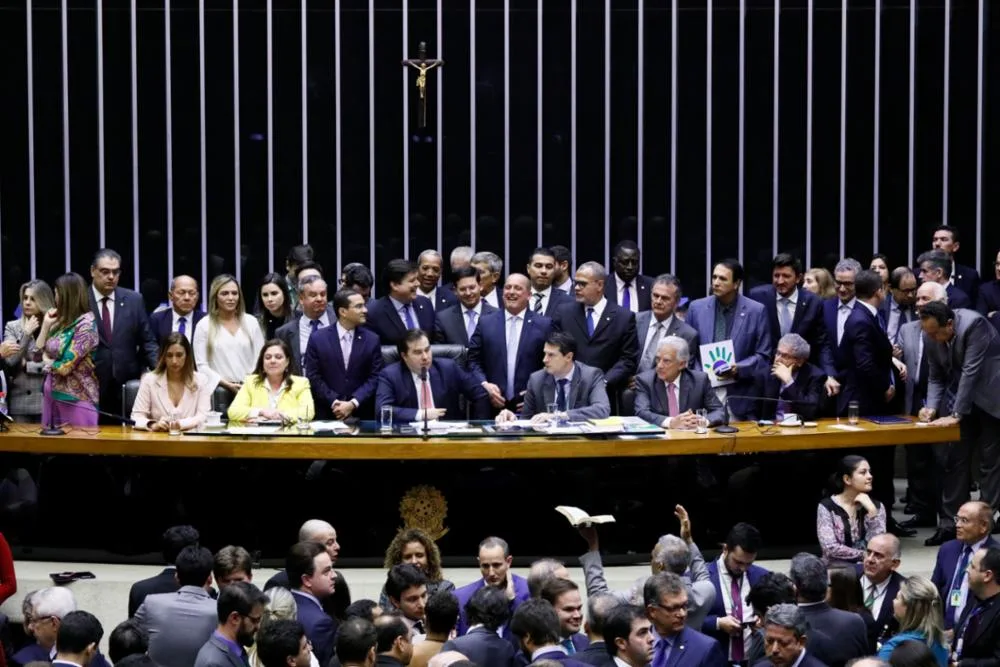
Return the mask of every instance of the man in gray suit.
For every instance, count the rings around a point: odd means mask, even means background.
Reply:
[[[550,334],[544,346],[543,369],[535,372],[530,376],[525,394],[521,418],[543,423],[557,417],[571,421],[607,418],[610,414],[610,406],[603,374],[599,369],[575,361],[577,347],[575,339],[565,331]],[[503,410],[496,418],[497,422],[513,421],[516,417],[510,410]],[[555,413],[548,413],[548,407],[555,403]]]
[[[160,667],[188,667],[193,664],[201,648],[211,636],[217,624],[217,602],[208,594],[212,584],[213,555],[207,548],[192,545],[184,548],[176,558],[176,574],[180,588],[177,592],[148,595],[135,614],[135,620],[149,636],[149,655]]]
[[[252,584],[245,582],[236,582],[223,589],[219,596],[217,607],[218,626],[201,648],[194,662],[194,667],[246,667],[248,660],[244,647],[253,646],[268,597]]]
[[[648,422],[667,428],[682,429],[694,429],[697,425],[697,410],[706,409],[709,425],[721,424],[724,420],[723,407],[711,385],[707,375],[698,371],[689,370],[690,352],[686,340],[676,336],[668,336],[658,343],[656,368],[635,377],[636,383],[635,414]]]
[[[656,367],[656,355],[659,341],[668,336],[678,336],[687,341],[689,349],[699,350],[699,333],[674,314],[682,295],[682,288],[679,280],[671,274],[661,274],[655,279],[651,288],[651,310],[641,312],[636,315],[636,332],[640,353],[637,374],[652,370]],[[631,386],[634,390],[634,378]]]
[[[328,305],[327,284],[323,278],[310,276],[299,284],[299,301],[301,313],[277,329],[274,335],[288,344],[293,354],[292,374],[305,375],[302,364],[310,336],[316,331],[328,327],[336,322],[337,318],[332,308]]]
[[[996,391],[1000,383],[1000,335],[987,319],[975,311],[964,309],[953,310],[945,304],[932,302],[921,308],[920,318],[924,336],[924,353],[928,356],[929,375],[926,407],[920,410],[919,419],[941,426],[960,426],[960,442],[952,445],[943,466],[942,515],[956,516],[961,505],[970,499],[972,452],[974,447],[980,447],[981,470],[980,499],[996,510],[1000,502],[1000,400]]]
[[[798,606],[804,615],[809,628],[835,640],[824,644],[823,650],[816,650],[814,656],[829,667],[842,667],[850,661],[870,653],[867,631],[865,622],[859,614],[831,607],[826,601],[829,579],[827,568],[817,556],[800,552],[791,561],[790,576],[795,586]]]

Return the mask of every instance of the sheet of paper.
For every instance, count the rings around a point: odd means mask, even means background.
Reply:
[[[736,380],[720,380],[717,376],[715,370],[735,365],[734,347],[731,338],[722,341],[700,345],[700,358],[703,371],[708,375],[712,387],[718,387],[733,384]]]
[[[282,426],[232,426],[227,429],[227,433],[234,435],[267,435],[274,434],[281,430]]]
[[[314,421],[310,423],[310,429],[315,431],[330,430],[339,430],[343,429],[346,430],[350,428],[342,421]]]
[[[842,430],[847,431],[863,431],[866,430],[860,427],[847,424],[832,424],[829,428]]]
[[[443,430],[464,429],[469,427],[468,422],[454,421],[448,421],[430,420],[426,423],[429,430]],[[421,431],[424,427],[424,421],[414,421],[409,423],[408,425]]]

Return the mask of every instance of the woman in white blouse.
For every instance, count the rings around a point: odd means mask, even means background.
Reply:
[[[207,316],[201,319],[195,329],[193,340],[194,353],[198,371],[209,377],[209,386],[211,391],[221,384],[234,394],[239,391],[243,378],[253,372],[264,341],[260,326],[255,318],[246,312],[244,299],[236,279],[228,274],[222,274],[213,280],[210,287]]]
[[[152,431],[168,432],[172,423],[181,430],[194,429],[202,424],[211,408],[211,391],[206,376],[194,370],[194,360],[192,348],[185,335],[175,331],[166,338],[161,349],[156,368],[143,376],[134,404],[131,417],[137,428],[146,428]]]

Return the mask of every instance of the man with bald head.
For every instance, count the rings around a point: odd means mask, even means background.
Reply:
[[[329,555],[333,566],[336,562],[340,549],[336,528],[326,521],[321,519],[310,519],[303,523],[298,532],[298,542],[315,542],[321,544]],[[335,571],[336,576],[334,594],[321,600],[324,611],[333,618],[342,618],[346,609],[351,603],[351,597],[348,585],[342,573]],[[264,588],[265,591],[276,586],[290,589],[287,571],[281,570],[267,581]]]
[[[962,505],[955,518],[955,539],[946,542],[940,546],[931,579],[938,589],[943,604],[945,629],[952,629],[961,615],[963,610],[970,601],[968,565],[978,549],[999,546],[991,536],[993,525],[993,510],[988,504],[978,501],[971,501]]]
[[[544,344],[552,329],[552,321],[528,308],[531,291],[529,277],[519,273],[511,273],[504,284],[502,309],[482,315],[469,343],[469,368],[488,393],[494,412],[504,409],[518,411],[531,374],[542,368]]]
[[[171,307],[154,313],[150,316],[150,326],[158,343],[162,347],[164,341],[171,333],[176,332],[184,334],[191,343],[195,326],[205,314],[198,307],[199,295],[198,282],[189,275],[180,275],[173,278],[168,293],[168,297]]]
[[[899,623],[893,612],[893,602],[901,584],[906,579],[896,571],[900,565],[901,553],[900,539],[888,532],[871,538],[866,546],[864,560],[856,566],[862,589],[863,603],[876,621],[874,625],[869,627],[869,641],[872,646],[881,638],[883,640],[899,632]]]
[[[315,332],[329,327],[337,321],[337,316],[328,303],[327,283],[320,277],[311,277],[300,281],[298,297],[301,313],[277,329],[274,336],[285,341],[292,351],[292,374],[306,375],[303,363],[310,339]]]

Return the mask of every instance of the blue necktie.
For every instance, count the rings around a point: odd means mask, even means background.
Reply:
[[[557,406],[559,411],[564,412],[567,410],[567,399],[565,390],[568,380],[566,379],[560,379],[557,383],[558,387],[557,400]]]
[[[468,322],[467,325],[467,337],[470,342],[475,331],[476,325],[476,314],[475,310],[468,310],[467,313]]]
[[[630,295],[630,282],[624,283],[622,301],[621,305],[623,309],[627,310],[631,310]]]
[[[403,305],[402,310],[406,325],[406,328],[409,330],[416,328],[412,317],[410,311],[410,307]]]
[[[566,648],[567,652],[571,655],[576,653],[576,648],[571,638],[567,638],[561,641],[561,645]]]
[[[959,590],[966,574],[967,567],[972,554],[971,547],[966,545],[963,550],[961,558],[957,569],[953,577],[950,588],[946,592],[945,627],[953,627],[956,620],[956,614],[957,608],[951,604],[951,592],[955,590]]]
[[[587,307],[587,326],[588,336],[592,338],[594,331],[595,327],[594,318],[593,320],[594,309],[591,307]]]
[[[178,327],[177,331],[182,335],[186,335],[186,317],[181,317],[178,321]]]
[[[655,646],[653,659],[651,663],[651,667],[665,667],[671,647],[670,642],[665,638],[661,638],[656,642]]]

